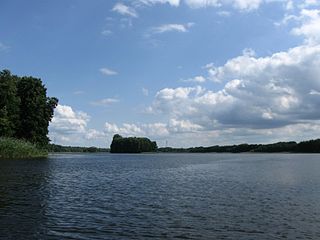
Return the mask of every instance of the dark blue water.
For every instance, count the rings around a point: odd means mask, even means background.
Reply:
[[[258,154],[156,154],[134,155],[89,154],[77,155],[67,154],[63,155],[52,155],[48,160],[15,160],[0,162],[0,239],[246,239],[320,239],[320,155]]]

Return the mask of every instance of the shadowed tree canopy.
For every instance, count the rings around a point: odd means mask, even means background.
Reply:
[[[18,77],[11,75],[10,70],[4,70],[0,72],[0,136],[14,136],[17,131],[19,127],[19,120],[20,116],[19,115],[20,111],[19,107],[21,102],[19,97],[17,93],[17,89]]]
[[[49,140],[47,136],[49,123],[53,116],[54,110],[58,103],[58,99],[53,97],[54,98],[47,97],[47,90],[40,79],[32,77],[19,77],[11,74],[9,70],[4,70],[0,72],[0,136],[18,138],[27,140],[40,146],[44,147],[48,144]]]
[[[246,144],[234,145],[220,146],[218,145],[206,147],[177,148],[173,148],[169,147],[161,148],[158,149],[159,152],[167,152],[202,153],[212,152],[217,153],[227,153],[225,152],[234,153],[250,152],[265,153],[277,153],[281,152],[294,153],[320,153],[320,139],[316,139],[314,140],[304,141],[297,143],[293,141],[289,142],[280,142],[269,144]]]
[[[149,152],[153,152],[157,150],[157,145],[155,141],[151,141],[151,140],[147,138],[143,138],[131,137],[125,138],[118,134],[114,134],[113,140],[110,147],[110,152],[113,153],[134,153]]]

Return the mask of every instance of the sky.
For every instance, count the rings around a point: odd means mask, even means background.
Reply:
[[[157,141],[158,146],[189,147],[246,143],[268,143],[282,141],[300,141],[320,137],[320,1],[314,0],[114,0],[32,0],[28,1],[0,0],[0,69],[8,69],[14,74],[21,76],[32,76],[40,78],[46,86],[48,95],[59,98],[59,103],[49,128],[49,136],[53,143],[65,145],[109,147],[115,133],[125,136],[144,136]]]

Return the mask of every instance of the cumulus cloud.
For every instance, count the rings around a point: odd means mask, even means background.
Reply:
[[[116,3],[112,10],[113,11],[114,11],[122,15],[136,18],[138,17],[138,15],[135,9],[122,3]]]
[[[123,126],[118,126],[115,124],[110,123],[106,122],[105,125],[105,131],[108,133],[116,133],[121,134],[127,136],[131,136],[144,135],[144,133],[142,129],[138,126],[135,124],[124,123]]]
[[[231,59],[221,66],[210,64],[205,66],[211,79],[220,83],[221,88],[217,90],[207,89],[201,86],[189,87],[165,88],[158,91],[152,104],[149,109],[155,114],[159,114],[163,117],[167,117],[167,121],[145,124],[125,123],[120,125],[107,122],[103,131],[87,130],[87,124],[90,118],[87,114],[75,111],[71,107],[58,105],[50,130],[64,141],[71,141],[74,134],[81,134],[85,139],[100,138],[112,138],[113,134],[117,133],[127,136],[147,136],[160,141],[169,140],[171,145],[182,146],[222,144],[245,142],[265,142],[277,140],[298,140],[311,138],[320,133],[320,115],[318,108],[320,101],[320,71],[319,67],[320,61],[320,44],[306,44],[292,48],[287,51],[280,52],[264,57],[257,57],[251,49],[244,50],[242,55]],[[110,103],[110,99],[104,102]]]
[[[62,142],[64,143],[70,141],[74,136],[78,136],[86,133],[86,129],[87,125],[90,120],[90,116],[82,111],[74,111],[70,106],[64,105],[58,105],[55,110],[54,115],[49,127],[49,135],[51,139],[55,142]]]
[[[50,127],[51,131],[67,134],[65,135],[76,133],[81,133],[85,132],[85,129],[90,119],[89,115],[81,111],[74,111],[70,106],[64,105],[58,105],[55,110],[54,116],[51,122]]]
[[[120,126],[116,124],[107,122],[105,124],[105,131],[106,135],[119,134],[125,136],[146,136],[156,138],[167,137],[171,134],[176,134],[196,132],[202,130],[202,126],[195,124],[188,120],[180,120],[173,118],[166,123],[157,122],[157,123],[142,124],[124,123]]]
[[[210,131],[234,128],[247,129],[272,129],[306,123],[310,124],[320,118],[318,107],[320,103],[318,92],[320,92],[320,71],[319,67],[320,61],[320,45],[302,45],[283,52],[276,53],[270,56],[258,58],[246,53],[238,57],[231,59],[221,66],[217,67],[208,64],[208,69],[213,79],[223,84],[223,88],[216,91],[210,90],[200,87],[191,87],[167,88],[160,90],[156,95],[150,110],[155,113],[160,113],[179,120],[187,120],[194,124],[199,125],[204,130]]]
[[[104,75],[109,76],[115,75],[119,74],[115,71],[111,69],[104,67],[106,68],[100,68],[99,71]]]
[[[92,140],[100,139],[106,136],[104,131],[99,131],[95,129],[89,129],[88,124],[91,118],[87,113],[80,111],[75,111],[72,107],[65,105],[59,105],[55,108],[54,116],[50,124],[49,129],[49,136],[52,141],[57,144],[74,145],[92,145]],[[90,140],[89,142],[85,140]]]
[[[103,138],[103,140],[106,136],[106,135],[103,131],[99,131],[95,129],[90,129],[86,132],[85,137],[86,139],[90,140],[95,139],[99,139]]]
[[[317,43],[320,41],[320,10],[318,9],[302,9],[299,16],[293,16],[292,18],[296,20],[301,23],[300,26],[297,27],[292,30],[292,34],[299,35],[305,37],[305,38],[307,42],[312,44]]]

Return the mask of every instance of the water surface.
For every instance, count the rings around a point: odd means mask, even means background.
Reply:
[[[45,160],[22,160],[0,161],[0,239],[186,239],[320,239],[320,155],[266,154],[146,154],[132,155],[96,154],[56,154]]]

